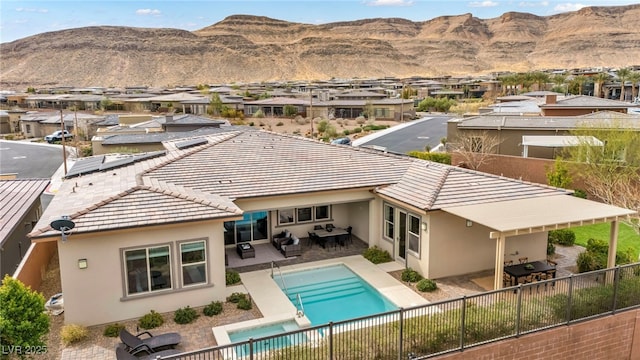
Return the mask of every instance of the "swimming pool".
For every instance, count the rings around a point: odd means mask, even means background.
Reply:
[[[391,311],[399,308],[365,281],[343,264],[285,273],[274,275],[274,279],[293,304],[297,306],[297,295],[300,294],[304,309],[304,313],[313,325],[321,325],[334,321],[339,321]]]
[[[294,320],[271,324],[235,331],[230,331],[228,334],[230,341],[234,343],[249,340],[250,338],[254,339],[276,335],[300,329]],[[258,353],[270,349],[278,349],[307,341],[307,337],[305,333],[298,333],[283,337],[278,337],[254,343],[254,353]],[[235,347],[236,352],[240,357],[249,354],[249,344]]]

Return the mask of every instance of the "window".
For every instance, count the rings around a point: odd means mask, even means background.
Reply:
[[[296,209],[284,209],[278,211],[278,221],[279,225],[289,224],[294,223],[294,210]]]
[[[25,127],[26,127],[25,131],[26,129],[26,133],[30,134],[31,132],[31,126],[30,124],[26,124]]]
[[[385,204],[384,207],[384,236],[389,239],[393,240],[394,238],[394,209],[392,206]]]
[[[331,220],[331,209],[330,205],[321,205],[319,206],[312,206],[278,210],[278,218],[279,220],[278,225],[284,225],[298,223],[307,223],[315,221]]]
[[[323,206],[316,206],[315,209],[315,219],[316,221],[321,220],[326,220],[330,219],[330,213],[328,204]]]
[[[206,250],[206,244],[204,240],[202,241],[181,243],[180,247],[182,274],[182,282],[184,286],[202,284],[207,282]]]
[[[419,253],[420,235],[420,218],[409,214],[408,222],[409,220],[408,229],[408,246],[409,250],[414,252]]]
[[[298,208],[297,211],[297,222],[309,222],[313,220],[312,215],[312,209],[311,207],[307,207],[305,208]]]
[[[127,295],[147,293],[171,288],[170,247],[166,245],[162,246],[145,248],[124,251],[125,263]]]

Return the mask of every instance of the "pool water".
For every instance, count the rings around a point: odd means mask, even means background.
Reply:
[[[398,308],[365,281],[344,265],[332,266],[286,273],[274,275],[274,279],[293,304],[298,307],[297,294],[301,296],[304,312],[313,326],[365,316],[392,311]]]
[[[230,339],[232,343],[276,335],[300,329],[294,320],[235,331],[232,331],[228,333]],[[254,343],[253,353],[257,353],[271,349],[277,349],[300,343],[306,341],[306,336],[303,332],[283,337],[278,337]],[[236,350],[238,356],[244,356],[249,354],[249,345],[236,346]]]

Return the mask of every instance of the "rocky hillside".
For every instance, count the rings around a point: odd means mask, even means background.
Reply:
[[[309,79],[386,77],[480,74],[496,71],[528,71],[540,69],[594,67],[600,66],[621,67],[640,64],[640,4],[615,7],[588,7],[575,12],[543,17],[525,13],[510,12],[494,19],[479,19],[471,14],[438,17],[425,22],[414,22],[403,19],[372,19],[316,25],[294,23],[263,17],[236,15],[208,27],[192,32],[174,29],[155,29],[120,27],[87,27],[40,34],[0,45],[0,86],[9,87],[68,85],[79,86],[117,86],[134,85],[167,86],[205,83]]]

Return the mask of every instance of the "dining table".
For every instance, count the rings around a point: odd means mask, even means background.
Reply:
[[[331,231],[324,229],[326,228],[313,230],[313,232],[317,235],[321,242],[319,245],[325,248],[327,243],[333,242],[334,248],[338,242],[337,240],[339,236],[345,236],[349,234],[347,230],[342,228],[333,227]]]
[[[524,277],[525,277],[537,272],[546,273],[557,268],[555,266],[550,264],[545,261],[533,261],[530,262],[512,265],[504,267],[504,272],[511,276],[512,281],[512,285],[518,285],[518,279]],[[555,272],[553,272],[553,277],[555,277]]]

